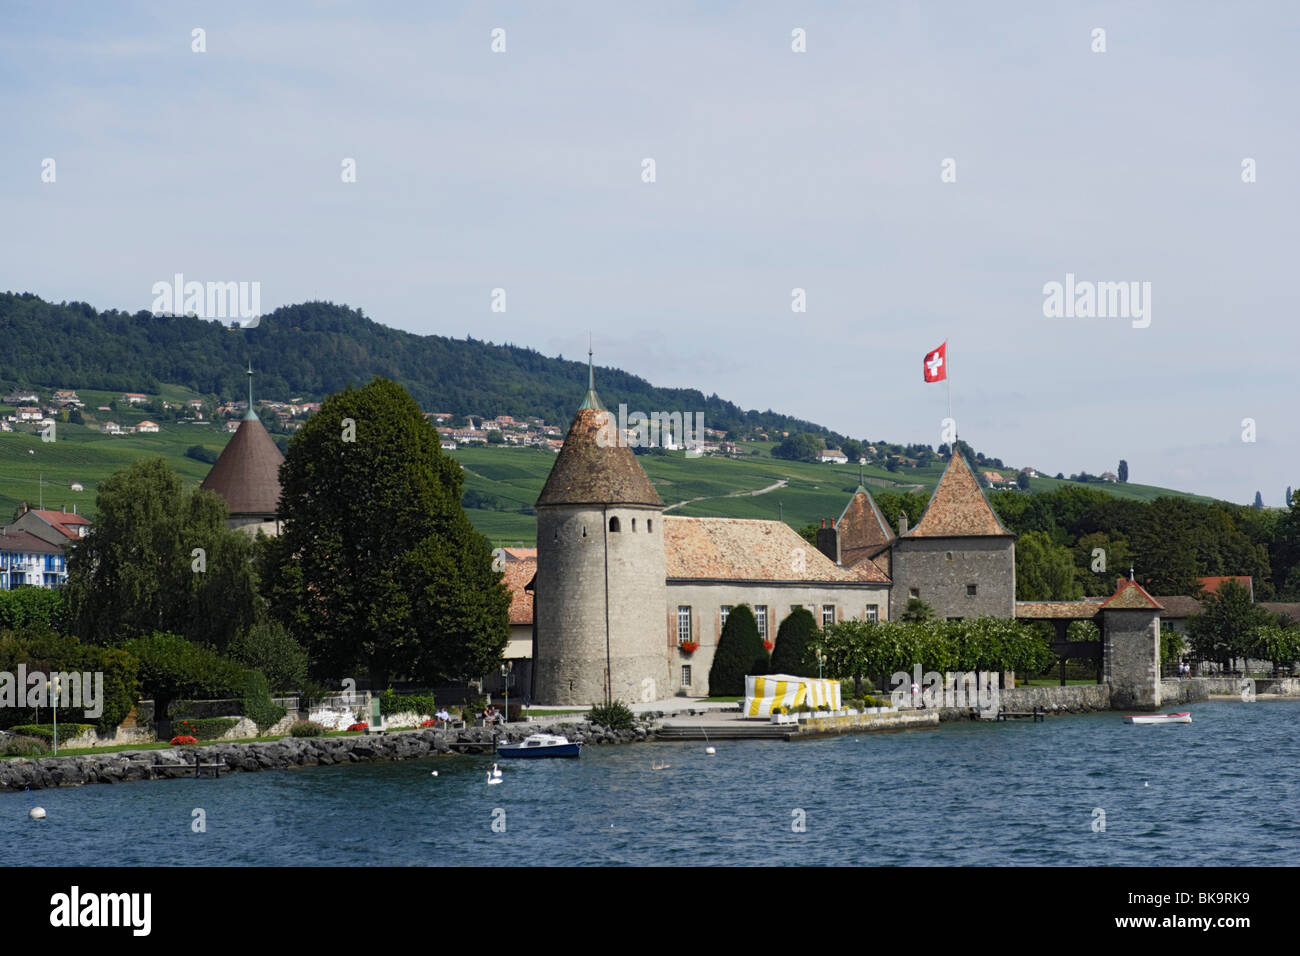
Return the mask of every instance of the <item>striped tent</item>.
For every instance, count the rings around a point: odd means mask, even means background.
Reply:
[[[745,716],[771,716],[773,707],[780,706],[787,712],[802,704],[833,710],[841,707],[840,684],[835,680],[808,678],[777,674],[746,677],[746,694],[742,711]]]

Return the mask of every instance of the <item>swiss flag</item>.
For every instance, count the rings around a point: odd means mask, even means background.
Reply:
[[[941,381],[947,379],[946,342],[931,352],[927,353],[923,361],[923,369],[924,381],[928,383]]]

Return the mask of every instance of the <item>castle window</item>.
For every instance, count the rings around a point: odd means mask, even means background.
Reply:
[[[909,588],[909,598],[920,598],[920,592],[919,588]]]
[[[582,535],[583,538],[587,537],[587,532],[585,526],[583,526]]]
[[[681,672],[681,683],[683,687],[689,687],[691,684],[691,665],[682,665]]]
[[[952,562],[953,558],[952,551],[947,551],[945,557],[947,562]]]
[[[611,533],[616,533],[621,531],[619,518],[615,516],[610,518],[609,525],[609,529]]]
[[[733,607],[729,605],[722,605],[720,608],[720,628],[725,628],[727,619]]]
[[[968,584],[966,592],[968,596],[976,596],[977,592],[977,584]]]
[[[879,612],[878,605],[867,605],[865,611],[865,620],[872,622],[875,622],[879,620]]]
[[[766,605],[756,605],[754,609],[759,635],[765,641],[768,637],[768,609]]]
[[[677,610],[678,632],[678,638],[679,644],[690,641],[692,632],[691,623],[691,606],[680,605]]]
[[[647,519],[647,532],[652,534],[653,530],[653,519]]]
[[[831,604],[823,605],[822,612],[823,627],[832,626],[835,622],[835,605]]]
[[[631,528],[632,532],[636,532],[636,519],[634,516],[631,520]]]

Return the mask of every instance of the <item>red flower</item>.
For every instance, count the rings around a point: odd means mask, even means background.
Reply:
[[[436,721],[431,718],[422,721],[420,725],[422,728],[427,727],[436,727]]]
[[[692,641],[684,641],[679,643],[680,649],[685,653],[690,654],[697,650],[699,645],[698,642]]]
[[[186,735],[180,735],[173,737],[170,741],[170,745],[175,746],[196,745],[199,741],[194,736]]]
[[[365,732],[368,728],[368,723],[355,723],[346,728],[350,732]]]
[[[774,642],[770,640],[764,640],[763,643],[764,648],[770,653],[774,648]]]

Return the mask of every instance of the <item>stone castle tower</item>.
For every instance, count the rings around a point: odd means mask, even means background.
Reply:
[[[589,358],[589,386],[536,505],[538,553],[534,591],[536,628],[532,700],[550,704],[585,705],[611,698],[628,702],[659,698],[670,693],[669,651],[665,623],[667,599],[662,501],[596,393]]]
[[[930,605],[939,620],[984,616],[1015,618],[1015,535],[1008,531],[994,512],[961,452],[955,451],[920,520],[910,531],[903,527],[892,545],[892,571],[891,618],[897,619],[905,610],[909,597],[918,597]]]

